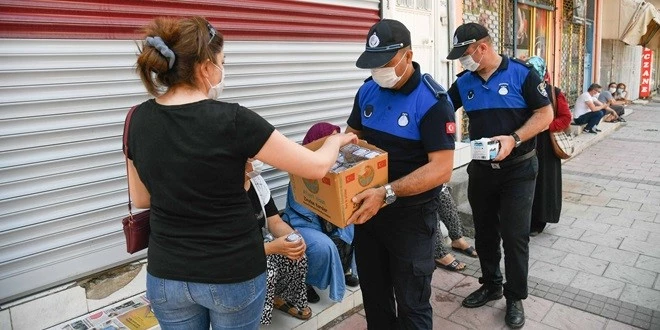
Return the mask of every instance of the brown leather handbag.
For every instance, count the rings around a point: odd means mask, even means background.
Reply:
[[[130,189],[128,189],[128,204],[129,216],[122,219],[123,230],[126,240],[126,247],[128,253],[132,254],[142,250],[148,247],[150,231],[150,210],[146,210],[136,214],[132,214],[132,209],[130,193]],[[130,121],[137,106],[133,106],[129,111],[125,120],[123,138],[123,151],[126,156],[127,157],[128,151],[128,134],[130,125]],[[127,174],[128,176],[128,157],[126,160],[126,164]]]

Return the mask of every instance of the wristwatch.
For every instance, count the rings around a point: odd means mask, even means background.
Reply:
[[[514,133],[511,134],[511,135],[514,139],[515,140],[515,144],[514,148],[516,148],[520,146],[522,142],[519,136],[514,132]]]
[[[384,187],[386,192],[384,202],[388,205],[393,204],[397,197],[396,196],[396,195],[392,189],[391,185],[390,184],[386,184]]]

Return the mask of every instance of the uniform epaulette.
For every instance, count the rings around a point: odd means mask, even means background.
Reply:
[[[457,74],[457,75],[455,76],[460,77],[466,73],[470,71],[468,70],[463,70],[463,71]]]
[[[453,107],[453,104],[447,93],[447,91],[436,81],[434,79],[430,74],[426,73],[422,75],[422,80],[428,89],[432,92],[436,99],[441,100],[443,99],[448,101]]]
[[[527,62],[517,58],[510,57],[509,59],[512,61],[516,62],[523,65],[524,66],[531,69],[532,67],[532,65]]]

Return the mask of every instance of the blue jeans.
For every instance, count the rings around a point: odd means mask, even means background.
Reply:
[[[258,329],[265,299],[266,274],[264,273],[250,280],[238,283],[217,284],[186,282],[159,278],[147,273],[147,298],[150,302],[155,315],[159,322],[161,329],[209,329],[210,324],[214,330],[225,329]]]
[[[605,110],[598,110],[600,111],[595,111],[586,113],[577,118],[574,119],[574,122],[579,125],[588,124],[585,126],[585,130],[590,130],[599,123],[602,118],[605,114]]]

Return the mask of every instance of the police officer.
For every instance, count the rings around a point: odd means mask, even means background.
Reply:
[[[499,299],[504,295],[507,301],[505,323],[513,328],[523,327],[525,319],[522,301],[527,296],[529,226],[538,165],[535,148],[535,136],[547,128],[554,116],[542,79],[523,62],[500,55],[494,50],[491,39],[486,28],[476,23],[466,23],[456,29],[453,40],[453,47],[446,59],[458,59],[466,70],[460,73],[448,92],[455,107],[463,107],[469,118],[471,140],[486,138],[498,141],[500,148],[496,158],[486,161],[472,160],[467,169],[469,175],[468,198],[472,209],[475,228],[475,243],[480,259],[482,276],[479,280],[482,286],[463,300],[462,306],[472,308],[482,306],[491,300]],[[499,263],[501,258],[500,239],[503,243],[506,278],[504,285]]]
[[[355,252],[367,321],[369,329],[432,329],[432,308],[429,300],[431,293],[430,282],[435,266],[433,257],[439,187],[450,179],[453,165],[455,120],[453,108],[446,94],[438,96],[423,82],[420,66],[412,60],[410,32],[403,24],[395,20],[384,19],[372,26],[367,36],[366,48],[356,63],[357,68],[371,69],[371,76],[360,88],[355,98],[353,109],[348,120],[347,132],[354,132],[367,141],[388,152],[388,167],[389,183],[382,187],[368,189],[354,197],[352,201],[361,205],[347,222],[355,224]]]

